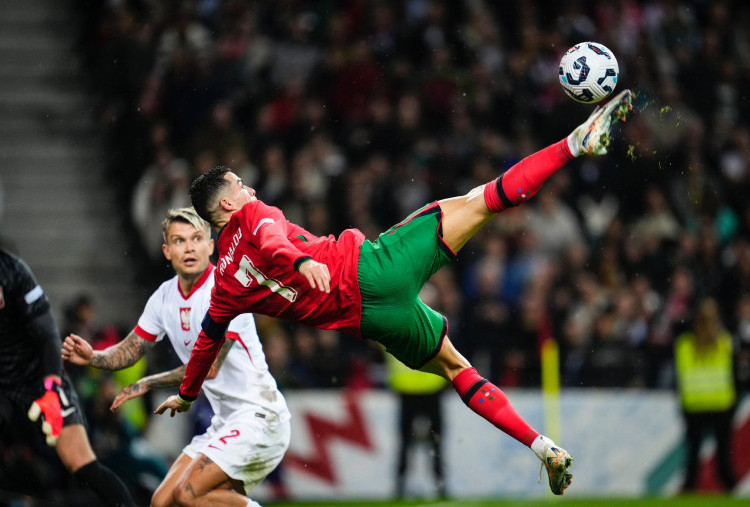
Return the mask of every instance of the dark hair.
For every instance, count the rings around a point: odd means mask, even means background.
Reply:
[[[231,170],[225,166],[215,166],[207,172],[197,177],[192,183],[189,192],[192,204],[199,216],[211,224],[215,224],[211,211],[214,206],[214,202],[217,195],[228,183],[223,176]]]

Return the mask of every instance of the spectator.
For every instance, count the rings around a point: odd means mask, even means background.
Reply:
[[[162,218],[168,209],[184,207],[189,205],[187,196],[189,172],[187,161],[175,157],[169,148],[163,147],[158,151],[154,160],[141,177],[133,193],[132,211],[132,219],[136,226],[145,249],[147,253],[154,263],[163,261],[163,255],[161,249],[162,242],[161,223]]]
[[[693,492],[697,485],[701,445],[705,431],[711,431],[716,439],[716,461],[718,475],[725,490],[731,492],[737,483],[732,463],[732,422],[736,399],[733,363],[734,355],[731,335],[725,330],[720,319],[718,306],[715,300],[708,298],[700,300],[692,329],[680,335],[675,342],[675,358],[678,377],[678,386],[685,424],[688,449],[685,477],[682,492]]]
[[[718,299],[724,316],[733,317],[737,301],[750,285],[744,273],[744,244],[750,236],[750,207],[745,203],[750,102],[741,92],[750,82],[746,61],[750,44],[744,25],[750,6],[740,2],[622,2],[587,10],[577,4],[531,1],[501,7],[486,0],[464,3],[439,1],[349,2],[325,10],[298,3],[200,2],[196,4],[164,3],[149,11],[136,4],[116,2],[88,12],[81,43],[97,98],[97,111],[112,159],[110,176],[118,182],[118,198],[129,204],[141,171],[164,148],[191,161],[195,172],[217,159],[230,166],[274,205],[320,231],[358,226],[370,237],[425,201],[468,191],[537,146],[563,135],[569,120],[585,110],[566,98],[555,82],[561,51],[578,41],[596,39],[608,45],[619,58],[621,85],[638,88],[637,113],[626,124],[624,142],[615,142],[606,163],[590,160],[575,163],[569,181],[541,193],[528,222],[537,240],[520,250],[516,234],[500,235],[508,254],[500,290],[491,290],[488,305],[509,305],[511,327],[528,296],[550,310],[549,327],[561,341],[563,357],[569,358],[578,286],[587,271],[597,287],[615,298],[592,315],[588,348],[609,348],[617,301],[629,299],[623,292],[647,291],[650,308],[636,319],[648,328],[646,343],[629,343],[637,358],[656,358],[631,381],[652,386],[671,385],[671,346],[679,321],[652,308],[665,303],[668,315],[674,307],[673,272],[678,265],[688,271],[694,286]],[[536,258],[551,253],[571,257],[549,271],[548,292],[536,288],[537,276],[523,276],[525,255]],[[191,141],[210,130],[212,146],[198,157]],[[474,294],[468,291],[458,315],[468,315]],[[581,366],[586,372],[597,354],[583,354]],[[457,267],[463,271],[478,260],[471,254]],[[149,127],[158,125],[159,135],[149,136]],[[585,383],[611,382],[594,376]],[[552,215],[542,207],[547,199]]]

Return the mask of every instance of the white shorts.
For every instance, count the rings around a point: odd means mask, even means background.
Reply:
[[[214,415],[211,425],[205,433],[195,436],[182,452],[193,460],[200,453],[208,457],[231,478],[243,482],[246,496],[256,486],[263,481],[268,474],[274,470],[281,461],[290,444],[291,426],[289,419],[281,421],[277,414],[259,409],[235,413],[225,421]]]

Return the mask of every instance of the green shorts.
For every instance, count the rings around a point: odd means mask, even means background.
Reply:
[[[432,203],[415,212],[403,221],[382,234],[374,241],[365,241],[360,248],[358,275],[362,301],[361,329],[363,337],[376,341],[384,345],[387,351],[409,367],[418,369],[438,353],[443,339],[447,332],[447,319],[423,303],[418,296],[420,291],[431,275],[455,258],[455,254],[442,241],[442,211],[437,203]]]

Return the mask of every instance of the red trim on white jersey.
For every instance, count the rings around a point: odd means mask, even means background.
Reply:
[[[155,342],[158,336],[153,334],[149,333],[142,328],[138,325],[137,324],[133,331],[134,333],[143,339],[148,341],[151,342]]]
[[[232,332],[231,331],[226,333],[226,337],[229,339],[235,340],[236,342],[240,343],[245,350],[251,362],[252,364],[253,360],[252,355],[249,350],[247,346],[244,342],[241,337],[238,333]]]
[[[187,295],[183,293],[182,289],[179,285],[179,278],[175,281],[178,285],[178,291],[184,300],[188,300],[202,285],[204,285],[208,277],[212,275],[214,267],[213,264],[209,263],[207,268],[204,272],[201,277],[198,281],[193,287]]]

